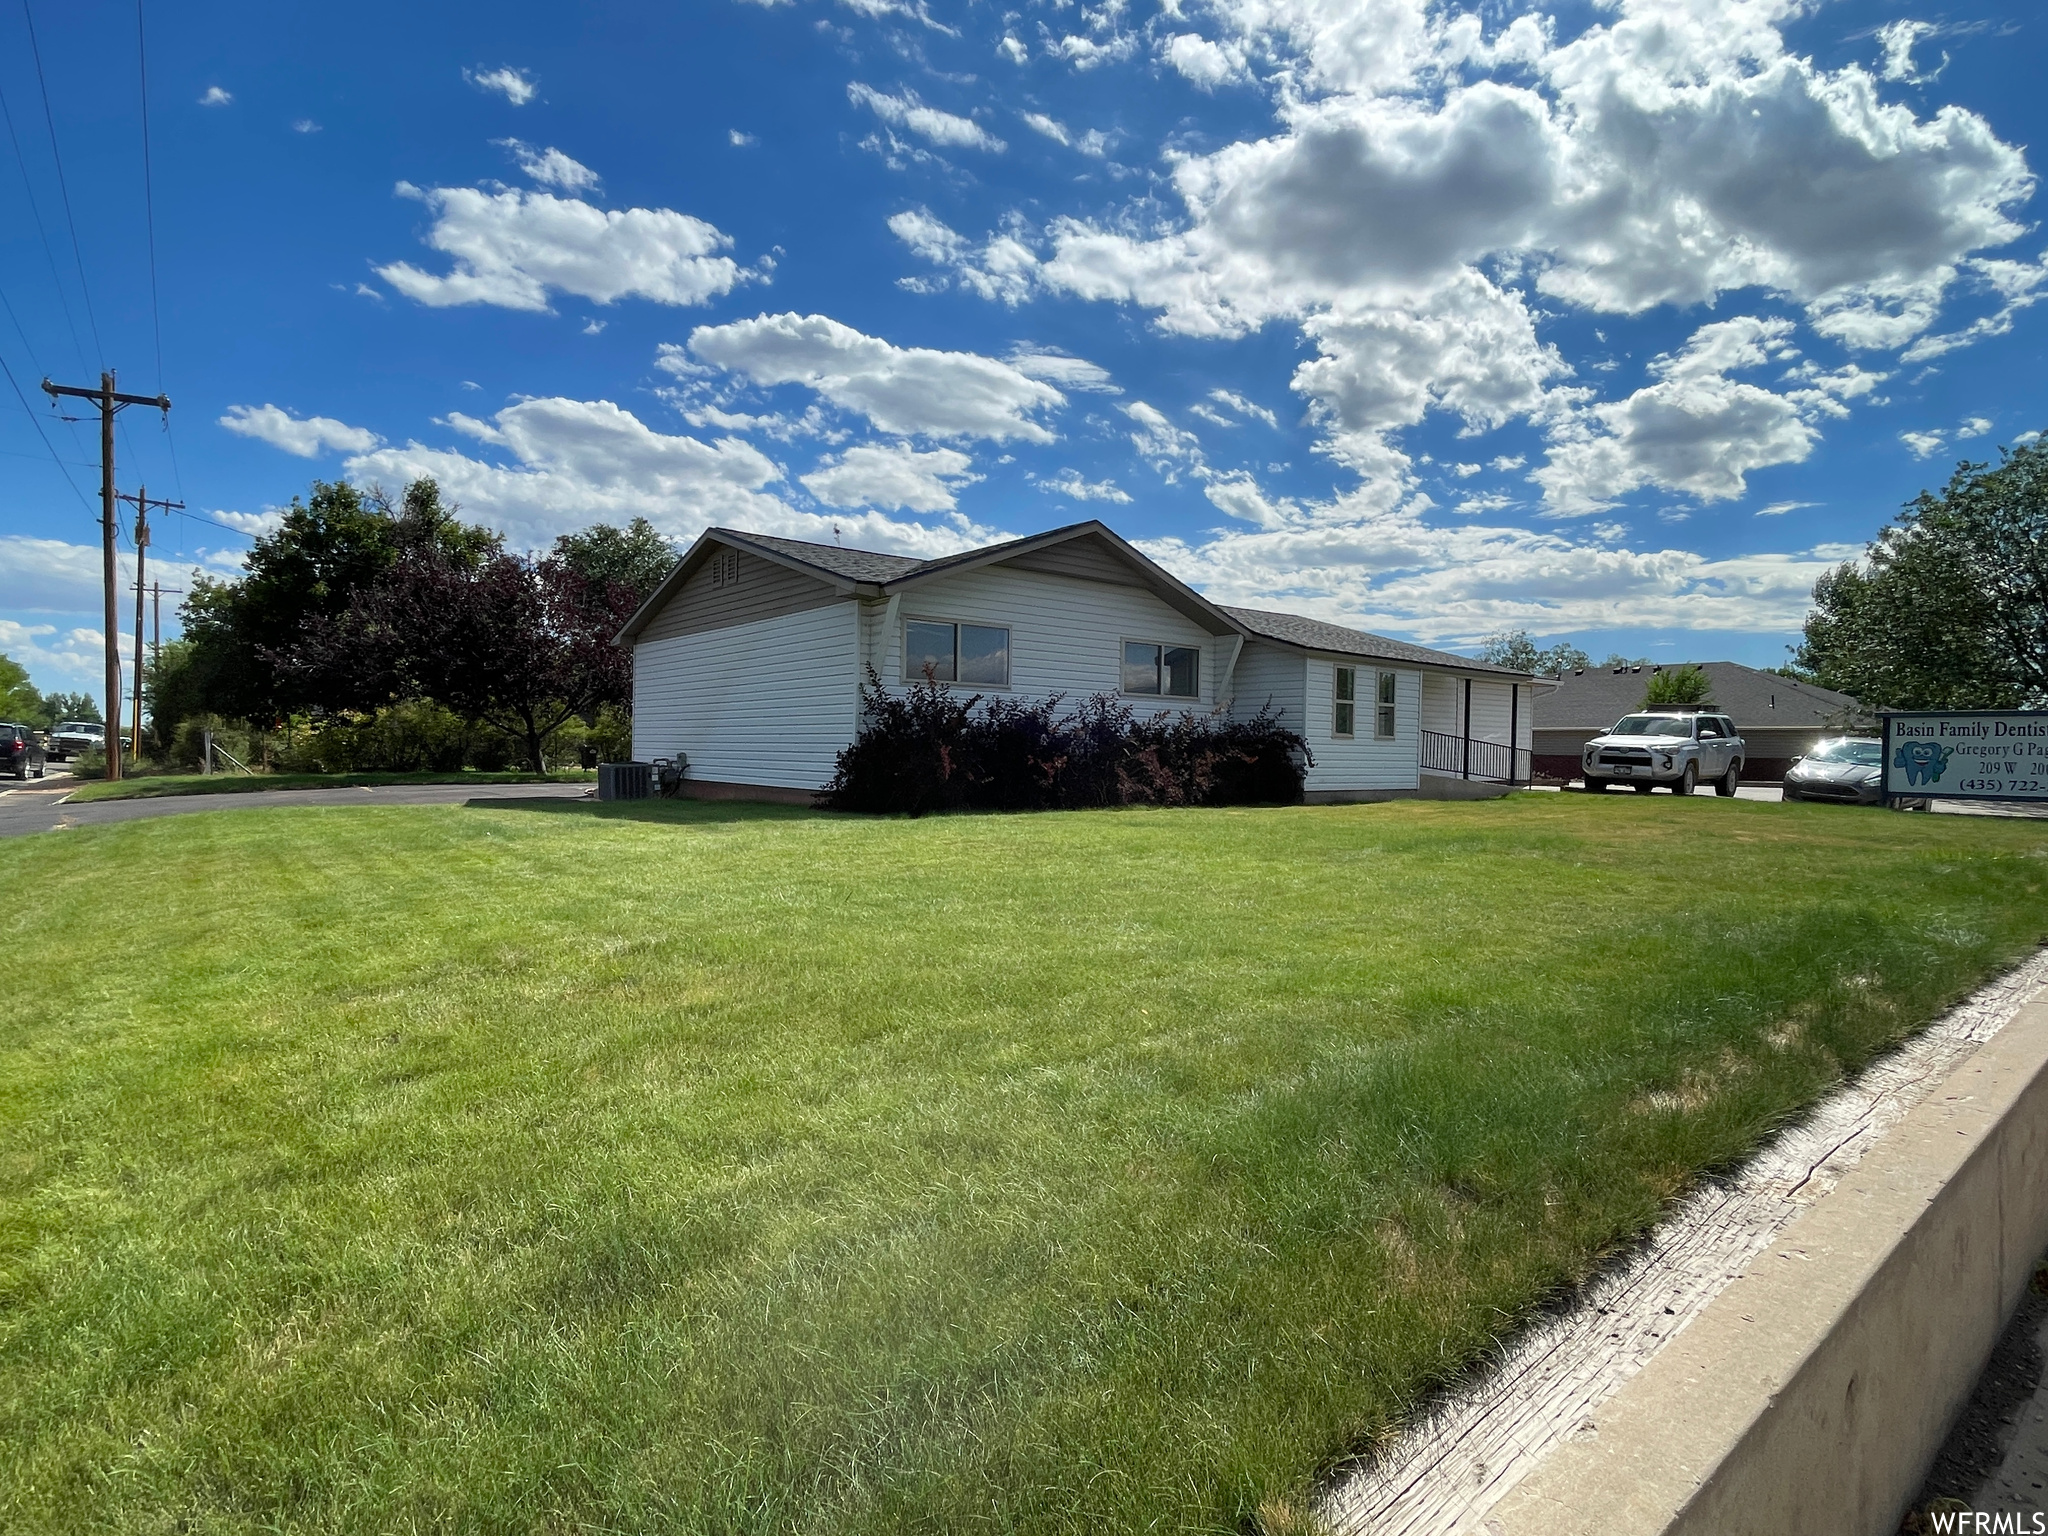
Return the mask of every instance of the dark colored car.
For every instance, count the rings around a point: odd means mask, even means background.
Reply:
[[[104,725],[98,722],[61,721],[51,730],[47,743],[49,755],[53,760],[62,761],[85,751],[102,751],[105,747]]]
[[[1822,740],[1812,751],[1795,761],[1783,779],[1783,797],[1785,801],[1808,800],[1860,804],[1878,804],[1882,799],[1882,746],[1878,740],[1847,738]]]
[[[39,735],[33,727],[19,723],[0,722],[0,773],[11,772],[17,779],[40,778],[44,776],[46,759]]]

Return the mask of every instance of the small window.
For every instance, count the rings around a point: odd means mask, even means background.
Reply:
[[[1355,735],[1356,683],[1356,668],[1340,666],[1334,669],[1332,735],[1340,739],[1349,739]]]
[[[982,686],[1008,687],[1011,633],[1007,627],[913,619],[905,622],[905,683],[912,684],[929,675],[934,681]]]
[[[1121,691],[1128,694],[1192,698],[1199,697],[1199,648],[1127,641],[1123,644],[1120,683]]]
[[[1396,698],[1397,676],[1389,671],[1377,674],[1375,725],[1375,736],[1379,739],[1393,739],[1396,735]]]

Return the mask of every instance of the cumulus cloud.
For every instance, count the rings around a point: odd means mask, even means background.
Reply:
[[[219,424],[234,433],[259,440],[299,457],[312,458],[326,450],[361,452],[373,448],[382,440],[374,432],[322,416],[296,418],[272,403],[259,406],[233,405],[219,420]]]
[[[856,81],[846,88],[853,105],[866,107],[891,126],[902,128],[942,147],[972,149],[998,154],[1007,148],[1005,142],[990,134],[973,120],[924,105],[909,90],[898,96],[881,92]]]
[[[1039,490],[1083,502],[1097,501],[1121,504],[1129,504],[1133,498],[1110,480],[1088,481],[1075,469],[1067,467],[1054,476],[1036,482]]]
[[[954,511],[958,489],[983,478],[971,472],[973,460],[963,452],[945,447],[921,452],[905,442],[885,445],[862,445],[850,448],[836,459],[823,460],[818,469],[802,477],[802,484],[819,500],[834,507],[870,507],[928,513]]]
[[[1168,38],[1161,47],[1161,56],[1179,73],[1202,88],[1212,90],[1223,84],[1242,78],[1247,72],[1245,49],[1241,44],[1226,47],[1194,33],[1183,33]]]
[[[1047,381],[1064,390],[1108,394],[1121,393],[1107,371],[1095,363],[1048,348],[1019,343],[1008,355],[1007,361],[1020,372],[1030,377]]]
[[[669,305],[699,305],[756,276],[725,254],[732,239],[705,221],[668,209],[603,210],[579,199],[513,189],[493,193],[471,188],[419,188],[400,182],[398,193],[422,201],[434,216],[424,243],[454,259],[450,272],[436,275],[403,261],[377,268],[378,275],[405,296],[433,308],[474,303],[547,313],[550,292],[568,293],[605,304],[633,296]]]
[[[1548,462],[1532,474],[1556,515],[1577,516],[1601,510],[1644,484],[1688,494],[1705,503],[1744,493],[1746,473],[1772,465],[1804,461],[1818,437],[1817,417],[1843,414],[1842,399],[1866,393],[1882,376],[1849,369],[1827,374],[1809,367],[1787,370],[1801,387],[1778,393],[1728,375],[1793,358],[1790,320],[1743,317],[1701,326],[1679,352],[1655,359],[1649,367],[1655,381],[1620,401],[1591,405],[1557,430]]]
[[[551,147],[540,149],[516,138],[503,138],[491,142],[510,151],[523,173],[536,182],[571,192],[587,190],[597,186],[600,179],[596,173],[558,149]]]
[[[1899,433],[1899,440],[1919,459],[1925,459],[1942,450],[1945,445],[1945,433],[1937,431],[1908,431]]]
[[[231,105],[234,99],[232,93],[217,85],[209,87],[198,100],[198,104],[206,107]]]
[[[1016,306],[1032,296],[1040,263],[1035,253],[1015,232],[995,233],[977,247],[923,208],[895,213],[887,222],[891,231],[919,257],[953,271],[959,284],[984,298]]]
[[[503,96],[513,106],[523,106],[532,101],[537,93],[537,79],[527,71],[507,66],[489,68],[479,66],[462,70],[463,79],[478,90]]]
[[[1950,61],[1944,52],[1941,65],[1928,75],[1922,75],[1913,64],[1913,52],[1920,38],[1936,35],[1940,29],[1932,23],[1901,18],[1878,28],[1876,35],[1883,52],[1881,78],[1887,81],[1920,82],[1938,77]]]
[[[863,416],[876,428],[893,435],[1051,442],[1055,434],[1036,419],[1037,414],[1066,404],[1061,391],[1009,363],[975,353],[899,347],[824,316],[786,313],[696,329],[689,339],[689,351],[696,359],[742,376],[759,386],[802,385],[842,410]]]

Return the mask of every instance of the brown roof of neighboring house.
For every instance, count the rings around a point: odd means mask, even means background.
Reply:
[[[1732,719],[1738,729],[1832,729],[1845,727],[1861,710],[1857,700],[1845,694],[1732,662],[1695,662],[1713,684],[1709,702]],[[1535,730],[1604,730],[1624,715],[1642,710],[1644,693],[1654,673],[1687,664],[1671,663],[1660,666],[1646,665],[1623,672],[1594,667],[1565,675],[1555,690],[1540,693],[1532,706],[1532,725]]]

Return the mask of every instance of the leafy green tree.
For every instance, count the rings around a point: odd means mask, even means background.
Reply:
[[[148,733],[159,755],[169,751],[181,722],[207,712],[197,668],[198,647],[190,639],[177,639],[165,643],[145,667],[144,695],[148,718]]]
[[[1611,652],[1600,664],[1600,668],[1608,671],[1623,670],[1652,665],[1648,657],[1630,658],[1618,652]]]
[[[556,538],[553,554],[597,592],[609,584],[630,590],[636,604],[646,599],[675,566],[678,556],[674,546],[643,517],[635,517],[625,530],[604,523]]]
[[[334,618],[346,610],[354,593],[374,583],[407,551],[430,551],[455,570],[475,570],[498,550],[499,540],[486,530],[464,524],[442,502],[436,482],[426,478],[410,484],[396,506],[379,488],[364,492],[342,482],[315,482],[305,503],[295,498],[277,531],[258,539],[238,580],[197,579],[182,608],[185,637],[194,645],[190,663],[202,707],[224,716],[271,721],[300,709],[334,702],[308,695],[301,684],[281,671],[276,658],[291,652],[309,621]]]
[[[0,719],[41,725],[35,717],[40,714],[43,702],[40,693],[34,688],[26,667],[0,653]]]
[[[2048,702],[2048,450],[2029,444],[2001,452],[2001,464],[1962,463],[1939,495],[1924,490],[1869,547],[1861,564],[1849,561],[1821,578],[1794,662],[1821,685],[1851,694],[1868,706],[1917,709],[2006,708]]]
[[[1693,705],[1705,703],[1711,698],[1712,684],[1707,674],[1698,665],[1687,664],[1676,667],[1666,667],[1650,675],[1645,692],[1644,707],[1663,705]]]
[[[1496,632],[1481,642],[1479,659],[1494,665],[1542,676],[1560,676],[1588,665],[1587,652],[1561,641],[1547,648],[1538,648],[1526,630]]]
[[[91,694],[72,692],[57,692],[43,695],[43,703],[52,723],[65,721],[102,722],[102,716],[96,701]]]

